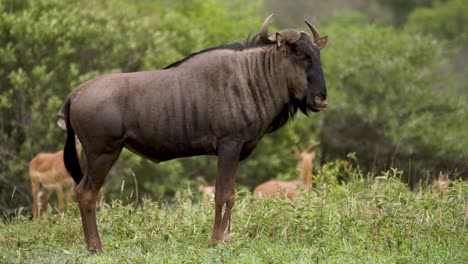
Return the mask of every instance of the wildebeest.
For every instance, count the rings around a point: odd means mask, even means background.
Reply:
[[[107,174],[124,147],[139,155],[157,162],[183,157],[202,155],[218,155],[218,169],[215,186],[215,216],[211,242],[215,244],[221,241],[227,241],[230,228],[231,210],[235,201],[235,188],[236,172],[240,161],[248,157],[264,135],[281,127],[300,109],[303,113],[316,112],[326,109],[327,92],[320,60],[320,50],[327,44],[327,37],[320,37],[316,29],[306,21],[313,35],[313,41],[306,32],[290,29],[282,30],[268,37],[268,26],[271,19],[271,14],[265,21],[258,36],[243,44],[238,43],[212,48],[195,53],[161,70],[103,75],[82,84],[69,95],[63,107],[67,125],[67,138],[64,150],[65,165],[78,184],[77,195],[87,247],[91,251],[103,251],[96,223],[96,198]],[[74,147],[75,133],[82,143],[87,158],[87,171],[83,177]]]

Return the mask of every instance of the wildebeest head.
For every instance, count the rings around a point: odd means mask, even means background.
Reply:
[[[321,37],[316,29],[307,20],[305,22],[311,30],[313,37],[313,41],[310,37],[308,33],[292,29],[284,29],[272,36],[268,36],[268,28],[272,15],[265,20],[260,32],[260,38],[262,42],[270,44],[277,44],[278,51],[284,54],[286,58],[288,77],[288,85],[293,95],[298,102],[298,106],[302,112],[307,113],[309,109],[315,112],[325,110],[327,105],[327,96],[325,80],[323,74],[320,58],[320,50],[326,46],[328,37]]]

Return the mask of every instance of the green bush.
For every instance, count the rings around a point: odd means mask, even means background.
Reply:
[[[416,9],[420,7],[429,7],[436,3],[440,1],[443,2],[448,0],[394,0],[390,1],[384,0],[377,0],[381,5],[389,8],[392,13],[394,18],[394,22],[398,25],[403,25],[406,21],[409,15]]]
[[[452,75],[455,80],[455,85],[458,89],[456,94],[467,97],[466,91],[468,88],[467,82],[468,78],[468,7],[464,0],[449,0],[451,1],[437,2],[432,8],[420,8],[415,10],[409,17],[408,21],[405,26],[405,29],[414,34],[421,33],[432,36],[437,39],[446,43],[445,47],[447,54],[451,57],[451,61],[445,65],[443,72],[456,73]]]
[[[55,124],[56,114],[72,89],[84,81],[103,73],[132,71],[161,68],[178,59],[200,49],[246,38],[248,33],[261,24],[261,18],[251,15],[258,4],[240,0],[226,2],[217,0],[203,1],[179,1],[174,4],[169,1],[158,3],[151,1],[140,1],[136,4],[121,0],[102,1],[40,0],[35,1],[0,0],[0,88],[0,209],[29,204],[29,190],[27,167],[29,160],[39,152],[55,152],[62,148],[65,134]],[[143,187],[146,174],[150,181],[154,181],[152,173],[145,162],[126,153],[113,171],[123,177],[130,174],[118,169],[135,168]],[[166,171],[178,171],[176,178],[171,175],[171,184],[184,176],[179,163],[171,163]],[[16,187],[16,196],[10,199]]]
[[[466,47],[468,44],[468,8],[466,1],[460,0],[448,0],[450,1],[436,2],[432,8],[419,8],[411,13],[405,26],[409,31],[429,34],[439,39],[451,40],[460,43]]]
[[[421,179],[432,177],[440,172],[456,174],[465,170],[463,151],[468,147],[468,139],[462,134],[468,129],[467,112],[465,105],[466,96],[457,94],[458,89],[451,74],[443,70],[449,60],[445,51],[445,43],[436,39],[389,28],[381,28],[373,26],[350,26],[333,24],[324,31],[331,36],[328,47],[323,52],[324,67],[329,93],[329,109],[323,116],[323,124],[320,128],[323,160],[332,160],[344,156],[350,152],[356,152],[360,164],[366,169],[376,173],[396,166],[404,171],[404,178],[412,184]]]

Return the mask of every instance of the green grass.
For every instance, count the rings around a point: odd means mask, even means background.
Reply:
[[[394,170],[372,180],[353,179],[343,186],[330,181],[323,181],[325,177],[316,179],[316,188],[310,192],[305,192],[295,201],[269,199],[259,200],[244,192],[239,193],[233,215],[233,242],[229,245],[209,246],[214,212],[213,208],[199,204],[197,194],[185,193],[169,205],[145,200],[143,211],[116,201],[105,205],[98,213],[98,224],[105,249],[104,254],[90,254],[85,249],[79,212],[76,204],[65,214],[49,213],[40,221],[33,222],[28,218],[20,215],[11,220],[0,223],[0,263],[317,263],[467,263],[468,241],[466,222],[468,215],[468,182],[453,182],[445,196],[424,187],[418,192],[412,192],[396,178]]]

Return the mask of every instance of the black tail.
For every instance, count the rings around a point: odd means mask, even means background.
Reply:
[[[83,173],[80,166],[79,161],[77,154],[75,142],[75,133],[71,125],[70,120],[70,101],[68,98],[64,106],[64,116],[66,121],[67,135],[66,141],[64,149],[64,160],[65,166],[67,170],[77,184],[80,182],[83,177]]]

